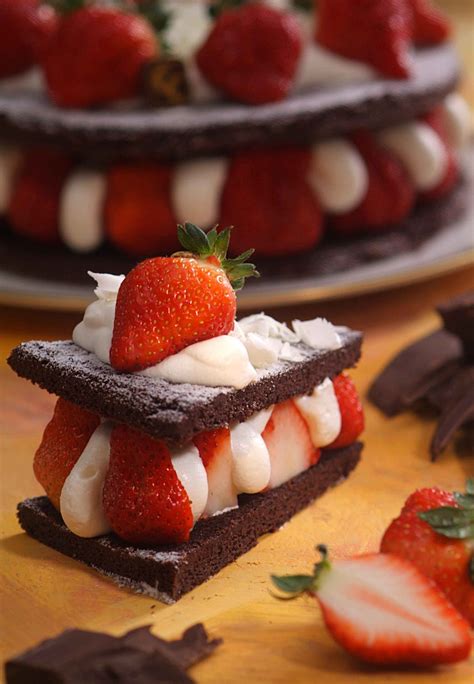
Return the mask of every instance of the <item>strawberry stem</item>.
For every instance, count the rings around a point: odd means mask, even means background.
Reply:
[[[330,570],[331,566],[328,556],[328,549],[324,544],[318,544],[315,549],[321,554],[321,560],[315,564],[312,575],[287,575],[281,576],[271,575],[271,579],[275,586],[282,592],[291,595],[284,598],[295,598],[303,593],[314,593],[318,590],[322,574]]]
[[[440,535],[453,539],[474,539],[474,479],[467,480],[466,493],[454,492],[454,498],[459,506],[444,506],[419,512],[418,514],[421,519],[426,522]]]
[[[245,262],[255,251],[251,248],[236,258],[227,258],[227,252],[232,228],[228,227],[218,232],[216,226],[207,233],[192,223],[187,222],[183,225],[178,225],[178,238],[181,244],[191,255],[205,260],[214,257],[218,260],[222,268],[225,272],[234,290],[241,290],[247,277],[260,277],[254,264]]]

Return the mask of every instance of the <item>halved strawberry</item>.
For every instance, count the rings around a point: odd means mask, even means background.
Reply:
[[[193,441],[198,450],[206,470],[208,481],[208,501],[204,512],[204,516],[211,516],[216,513],[237,506],[237,493],[232,480],[232,457],[230,431],[227,427],[214,430],[206,431],[195,436]]]
[[[33,467],[36,478],[55,507],[59,510],[60,506],[60,496],[64,482],[86,446],[91,436],[100,423],[100,419],[98,415],[60,398],[59,398],[55,406],[53,417],[46,427],[40,445],[35,454]]]
[[[333,385],[338,402],[341,415],[341,430],[338,436],[334,442],[330,444],[327,448],[339,448],[347,446],[353,443],[364,430],[364,414],[362,405],[355,385],[349,375],[342,373],[333,380]]]
[[[409,47],[411,34],[411,14],[404,0],[318,0],[318,19],[316,27],[316,39],[322,46],[347,58],[365,62],[383,74],[396,78],[408,78],[410,71]]]
[[[301,148],[287,147],[243,152],[233,156],[221,197],[221,221],[224,225],[228,222],[236,227],[233,234],[232,248],[238,252],[253,247],[259,255],[269,256],[290,254],[313,248],[322,239],[322,211],[307,181],[311,159],[310,152]]]
[[[298,23],[291,14],[253,2],[222,13],[218,18],[206,41],[197,53],[196,58],[197,65],[207,80],[213,85],[234,99],[251,104],[261,104],[283,99],[287,94],[292,84],[302,47],[301,31]]]
[[[44,242],[56,242],[59,238],[59,204],[62,187],[73,165],[73,159],[59,151],[48,148],[32,148],[25,153],[15,179],[8,209],[8,218],[14,230],[22,235]]]
[[[276,405],[262,434],[263,439],[269,452],[271,464],[271,474],[268,488],[277,487],[308,468],[318,462],[320,455],[320,450],[315,448],[311,440],[309,429],[306,422],[292,400],[289,400]]]
[[[365,198],[358,207],[346,214],[331,217],[331,228],[342,234],[350,234],[367,231],[379,231],[385,229],[403,220],[410,212],[414,205],[415,199],[415,192],[414,187],[404,167],[393,154],[378,144],[372,133],[361,131],[351,137],[365,161],[369,176],[369,184]]]
[[[57,25],[57,17],[52,7],[45,4],[40,0],[1,0],[0,5],[0,79],[22,73],[35,64],[43,53]]]
[[[435,8],[429,0],[408,0],[408,4],[412,11],[412,16],[413,28],[412,26],[413,41],[419,45],[426,45],[439,43],[444,41],[448,38],[451,31],[451,27],[447,18],[442,12]]]
[[[50,41],[42,63],[49,93],[56,104],[65,107],[89,107],[136,95],[139,89],[141,71],[145,63],[157,54],[157,41],[151,26],[144,18],[132,13],[127,13],[113,8],[87,5],[63,16],[57,30]]]
[[[178,227],[178,236],[183,247],[190,251],[170,257],[159,257],[143,261],[130,271],[123,282],[118,293],[110,358],[112,366],[119,371],[138,371],[154,365],[194,343],[228,333],[233,329],[236,310],[236,299],[234,290],[242,287],[246,277],[257,274],[253,265],[244,263],[252,249],[234,260],[225,258],[231,233],[229,228],[218,233],[215,228],[207,234],[192,224]]]
[[[149,162],[115,165],[109,171],[107,177],[107,192],[104,213],[106,233],[112,244],[129,254],[139,256],[166,253],[179,247],[176,232],[176,222],[173,215],[170,198],[171,170],[167,165]]]
[[[472,548],[474,537],[474,481],[468,484],[468,494],[453,494],[437,488],[428,488],[416,491],[407,500],[400,514],[385,531],[380,548],[382,552],[394,553],[414,563],[418,569],[435,582],[462,614],[474,627],[474,558]]]
[[[468,657],[471,649],[471,636],[468,624],[433,583],[423,575],[409,562],[391,554],[371,554],[333,561],[328,560],[326,547],[319,545],[318,549],[322,555],[322,561],[316,564],[312,575],[272,576],[272,580],[281,591],[296,596],[304,592],[316,597],[321,608],[325,624],[334,639],[352,655],[366,662],[388,665],[407,665],[430,666],[461,661]]]
[[[103,498],[104,512],[114,532],[123,539],[134,544],[156,544],[179,543],[187,541],[193,526],[193,515],[188,495],[173,467],[170,452],[165,443],[124,425],[116,425],[111,436],[110,461],[103,488]]]

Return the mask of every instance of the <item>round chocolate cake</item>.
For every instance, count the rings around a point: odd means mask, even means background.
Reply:
[[[365,262],[412,250],[436,231],[462,216],[470,191],[464,179],[458,152],[468,141],[470,116],[465,103],[455,92],[460,72],[446,19],[426,3],[335,0],[270,0],[260,1],[138,0],[75,3],[32,0],[0,8],[0,23],[10,39],[0,46],[0,269],[36,275],[47,269],[61,280],[84,281],[87,266],[99,270],[126,270],[139,258],[176,249],[176,224],[190,220],[208,229],[217,223],[234,226],[233,247],[238,253],[254,246],[258,265],[268,275],[334,273]]]

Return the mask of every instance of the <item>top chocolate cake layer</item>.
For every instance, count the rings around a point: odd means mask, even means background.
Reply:
[[[21,344],[13,350],[8,361],[17,374],[32,381],[48,391],[95,412],[106,418],[130,425],[154,437],[163,439],[173,444],[182,444],[190,440],[195,434],[245,420],[257,411],[295,396],[307,393],[327,377],[332,378],[345,369],[354,366],[360,357],[362,336],[359,332],[347,330],[341,333],[342,347],[335,350],[314,350],[302,344],[298,345],[303,357],[302,362],[279,361],[267,369],[258,371],[258,380],[239,390],[228,387],[212,387],[187,384],[174,384],[159,378],[152,378],[137,374],[118,373],[95,356],[69,341],[48,342],[34,341]]]
[[[314,87],[306,92],[294,94],[284,101],[256,107],[225,102],[147,110],[70,110],[57,108],[44,97],[28,93],[9,95],[0,93],[0,136],[27,144],[55,144],[88,159],[144,158],[177,159],[201,155],[217,154],[255,145],[304,144],[337,135],[343,135],[362,127],[375,128],[405,121],[431,108],[456,87],[459,76],[459,64],[453,46],[447,44],[416,51],[413,62],[413,75],[408,79],[389,79],[379,78],[363,83],[340,84],[332,87]]]

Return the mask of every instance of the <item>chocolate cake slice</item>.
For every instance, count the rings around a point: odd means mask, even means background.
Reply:
[[[31,536],[45,544],[97,570],[119,584],[167,603],[175,602],[184,594],[208,579],[228,564],[256,545],[260,536],[275,531],[296,513],[304,508],[328,489],[346,478],[356,466],[360,458],[362,444],[358,442],[346,448],[325,451],[316,465],[280,486],[265,493],[239,496],[239,508],[199,521],[192,532],[190,541],[184,544],[157,548],[137,548],[126,543],[113,534],[95,538],[84,539],[75,535],[64,525],[59,514],[46,497],[28,499],[18,505],[18,518],[23,529]]]
[[[202,430],[209,430],[249,418],[252,414],[269,406],[309,392],[327,377],[332,378],[344,369],[355,366],[360,356],[362,337],[360,332],[346,330],[341,333],[342,347],[332,350],[314,350],[302,344],[297,346],[304,360],[296,362],[279,361],[267,369],[260,371],[258,381],[238,390],[225,387],[211,387],[186,384],[174,384],[162,379],[146,377],[138,374],[119,374],[92,354],[69,341],[47,342],[34,341],[21,344],[11,352],[8,363],[17,374],[30,380],[44,389],[109,419],[132,426],[152,436],[176,444],[183,444]]]

